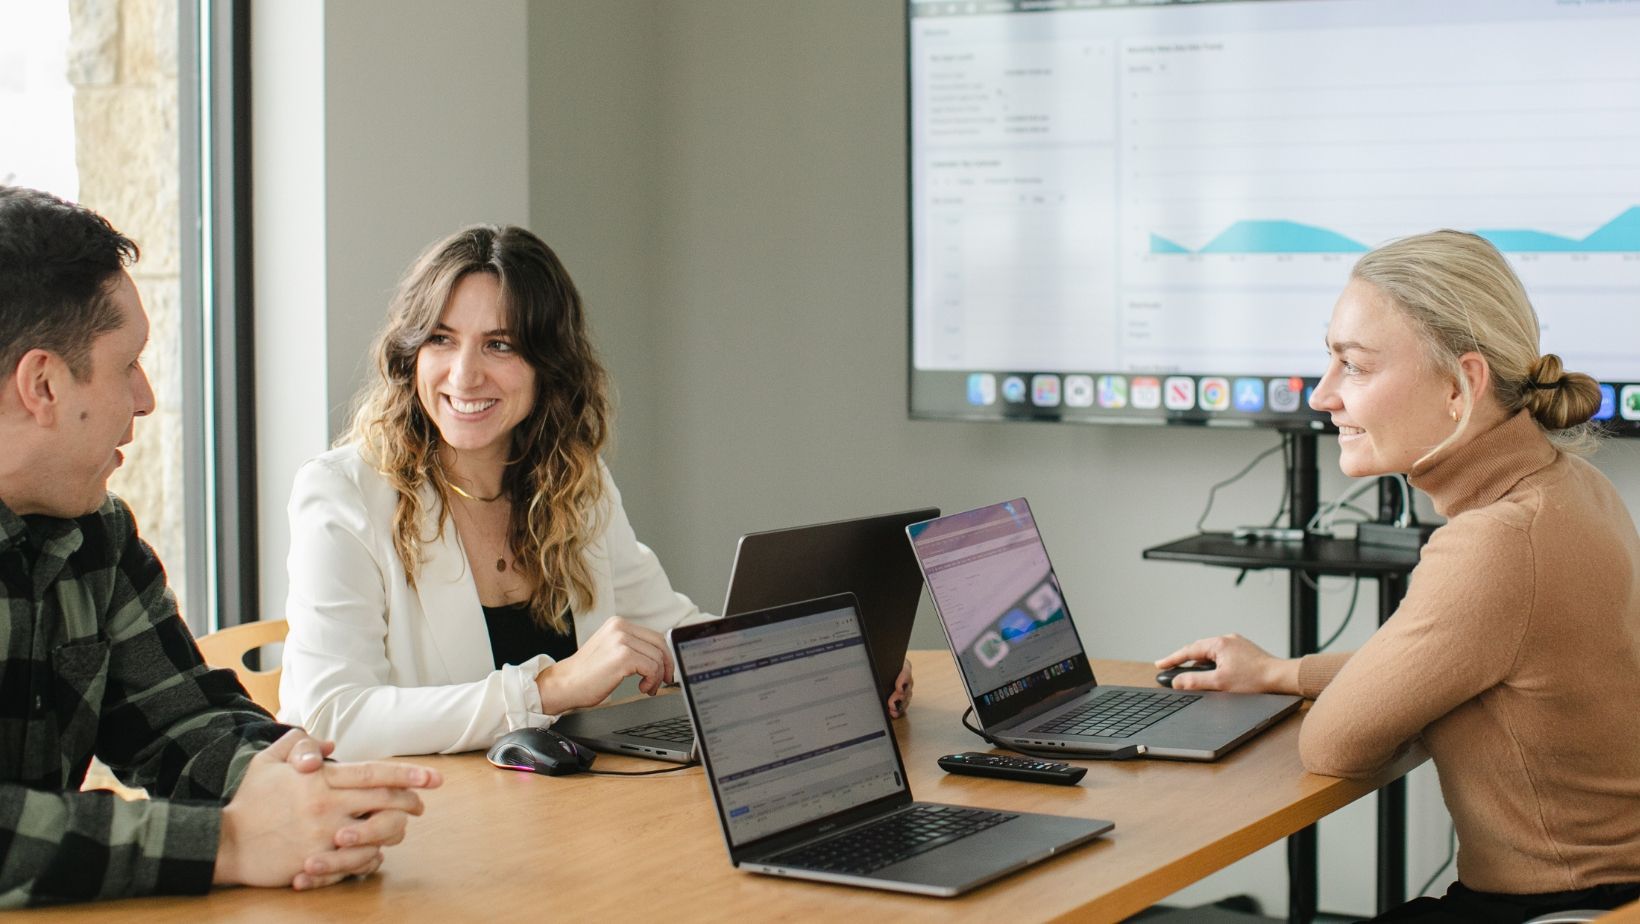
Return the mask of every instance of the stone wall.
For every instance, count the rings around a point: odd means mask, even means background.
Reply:
[[[132,272],[153,327],[144,363],[156,392],[157,411],[136,423],[134,444],[126,449],[126,464],[115,474],[110,487],[130,503],[137,515],[141,531],[165,563],[172,588],[183,598],[188,561],[184,535],[184,449],[180,309],[180,241],[177,0],[70,0],[71,35],[67,73],[75,92],[74,108],[80,200],[138,243],[143,254]],[[191,624],[203,627],[198,613]]]

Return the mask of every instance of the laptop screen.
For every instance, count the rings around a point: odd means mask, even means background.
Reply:
[[[887,699],[899,674],[922,593],[923,577],[903,532],[907,525],[939,516],[938,508],[925,508],[898,513],[746,534],[737,545],[726,599],[721,613],[730,615],[846,592],[854,594],[867,635],[880,698]]]
[[[1091,671],[1027,502],[1021,498],[920,523],[907,528],[938,614],[982,722],[1012,713],[1056,691],[1092,681]]]
[[[732,847],[741,845],[904,791],[906,785],[869,662],[855,607],[850,603],[837,608],[769,621],[760,613],[724,619],[725,631],[677,642],[678,658],[691,699],[711,779]],[[790,608],[764,612],[778,614]]]

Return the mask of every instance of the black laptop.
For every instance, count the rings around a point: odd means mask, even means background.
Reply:
[[[1021,498],[912,525],[907,531],[978,721],[989,735],[1011,746],[1076,754],[1106,754],[1136,746],[1146,756],[1212,761],[1298,708],[1301,698],[1289,695],[1170,691],[1166,689],[1099,685],[1093,672],[1028,504]]]
[[[1109,821],[913,801],[898,748],[871,666],[870,648],[852,595],[842,594],[672,629],[669,637],[732,864],[752,872],[941,896],[955,895],[1090,840],[1114,827]]]
[[[936,507],[890,514],[753,533],[739,539],[723,613],[732,614],[843,592],[855,593],[875,657],[873,668],[881,698],[888,699],[906,652],[923,585],[922,574],[904,536],[907,526],[940,515]],[[676,762],[691,762],[695,759],[694,736],[682,703],[675,696],[663,695],[570,713],[554,726],[556,730],[593,749]]]

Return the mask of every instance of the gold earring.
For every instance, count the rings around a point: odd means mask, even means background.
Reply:
[[[1458,411],[1455,409],[1450,411],[1451,420],[1455,422],[1459,420],[1460,415]]]

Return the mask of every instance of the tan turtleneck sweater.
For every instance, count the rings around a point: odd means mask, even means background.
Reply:
[[[1301,754],[1308,770],[1334,776],[1366,776],[1419,737],[1433,759],[1459,837],[1458,878],[1473,890],[1522,894],[1562,891],[1615,882],[1640,882],[1640,536],[1612,483],[1584,460],[1558,452],[1524,411],[1414,474],[1413,484],[1428,493],[1449,522],[1434,533],[1411,576],[1409,592],[1396,612],[1357,653],[1307,656],[1299,666],[1303,695],[1317,697],[1301,728]]]

